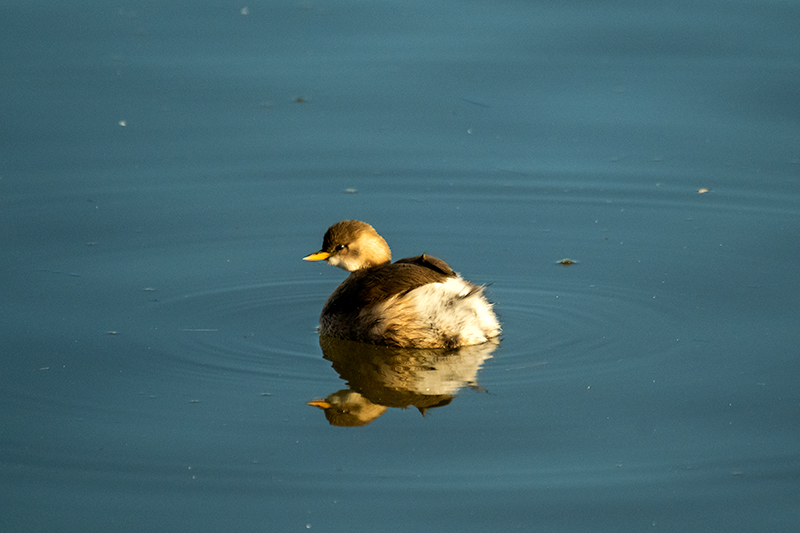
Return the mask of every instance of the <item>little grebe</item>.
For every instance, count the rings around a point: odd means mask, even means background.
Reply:
[[[302,258],[309,261],[324,261],[352,273],[328,298],[322,310],[319,331],[320,335],[374,344],[410,348],[452,348],[483,343],[500,335],[501,329],[492,307],[483,294],[483,288],[463,279],[442,260],[424,254],[391,262],[391,251],[385,240],[368,224],[355,220],[345,220],[332,225],[325,234],[321,251]]]

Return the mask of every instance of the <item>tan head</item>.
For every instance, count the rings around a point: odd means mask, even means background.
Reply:
[[[308,261],[317,261],[324,260],[330,264],[351,272],[359,269],[377,266],[391,261],[391,251],[385,240],[369,224],[356,220],[345,220],[335,224],[328,229],[324,236],[322,249],[318,252],[302,258]]]

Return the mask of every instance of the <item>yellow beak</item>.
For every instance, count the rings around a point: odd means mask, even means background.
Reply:
[[[303,260],[310,261],[319,261],[327,259],[330,255],[330,253],[322,251],[315,253],[302,258]]]
[[[313,400],[309,402],[307,402],[307,405],[318,407],[322,409],[326,409],[332,406],[331,405],[331,404],[326,401],[322,399],[316,399],[318,400]]]
[[[323,261],[332,255],[327,252],[317,252],[317,253],[305,256],[302,261]]]

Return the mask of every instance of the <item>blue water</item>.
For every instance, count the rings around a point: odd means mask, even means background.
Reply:
[[[800,44],[800,6],[790,2],[360,2],[134,2],[126,4],[0,2],[0,41],[3,95],[0,99],[0,407],[0,531],[643,531],[791,531],[800,527],[800,353],[797,268],[800,231]],[[363,375],[321,349],[315,330],[320,308],[345,273],[300,259],[318,249],[327,226],[348,217],[366,220],[386,238],[396,258],[427,253],[443,258],[466,278],[486,285],[505,330],[500,345],[481,356],[459,354],[415,369],[416,359],[396,370],[407,384]],[[386,412],[363,427],[335,427],[308,401],[348,388],[394,391]],[[417,410],[427,392],[438,407]]]

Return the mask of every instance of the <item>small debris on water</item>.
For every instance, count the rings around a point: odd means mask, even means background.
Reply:
[[[577,263],[577,262],[568,258],[565,258],[561,260],[556,263],[563,266],[567,266],[572,265]]]
[[[61,274],[70,276],[75,277],[80,277],[80,273],[71,272],[67,272],[59,270],[43,269],[38,269],[35,271],[40,272],[45,272],[55,274]]]

